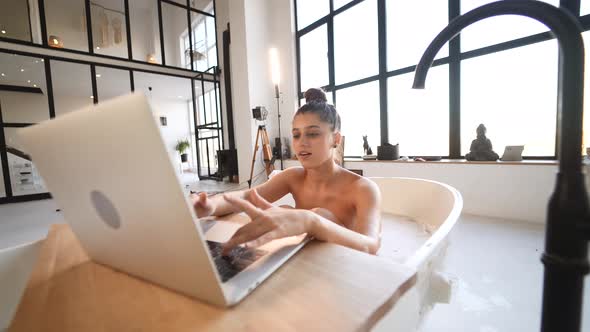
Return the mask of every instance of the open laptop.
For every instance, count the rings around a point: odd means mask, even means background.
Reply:
[[[524,145],[517,145],[513,146],[506,146],[503,154],[501,158],[501,161],[521,161],[522,159],[522,153],[524,149]]]
[[[19,130],[18,138],[32,158],[52,195],[62,210],[67,221],[92,260],[218,306],[232,306],[240,301],[306,243],[304,236],[291,237],[273,241],[257,249],[235,248],[227,258],[220,255],[221,242],[209,241],[200,226],[188,197],[183,190],[146,97],[142,94],[129,94]],[[226,239],[240,226],[219,221],[207,234],[213,233]]]

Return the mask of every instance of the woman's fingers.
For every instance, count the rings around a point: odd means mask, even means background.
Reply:
[[[253,204],[258,207],[264,210],[271,208],[273,205],[259,195],[256,189],[252,189],[250,193],[251,193],[251,199]]]
[[[234,197],[229,195],[223,195],[224,199],[230,203],[236,206],[242,211],[246,213],[252,220],[256,219],[260,214],[261,210],[248,201],[243,199]]]
[[[249,247],[258,247],[263,245],[273,240],[283,237],[281,231],[276,229],[271,231],[270,231],[251,241],[247,242],[246,241],[246,246]]]
[[[272,225],[269,223],[256,222],[252,222],[242,227],[223,245],[223,249],[222,254],[226,255],[235,247],[239,245],[253,240],[258,238],[272,229]]]

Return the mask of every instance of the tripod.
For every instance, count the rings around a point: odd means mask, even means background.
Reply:
[[[249,188],[251,188],[254,169],[257,153],[259,146],[259,140],[262,135],[262,149],[265,166],[265,171],[268,176],[274,169],[274,156],[273,158],[268,135],[265,125],[259,125],[256,137],[255,146],[253,154],[251,166],[250,177],[248,181]]]

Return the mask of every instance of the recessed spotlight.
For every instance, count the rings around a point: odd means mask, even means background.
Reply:
[[[101,77],[101,74],[96,74],[96,77],[99,78]]]
[[[94,96],[90,96],[90,99],[94,99]]]
[[[1,30],[2,35],[3,34],[6,34],[6,30]]]
[[[99,48],[97,45],[96,50],[100,50],[100,46]]]
[[[39,63],[39,61],[37,60],[35,60],[35,63]]]
[[[41,59],[41,62],[44,62],[44,59]]]
[[[22,67],[20,70],[20,72],[24,72],[25,71]]]
[[[5,73],[1,73],[0,76],[4,77],[5,75]]]
[[[37,85],[35,84],[32,85],[35,87],[37,87]]]
[[[31,83],[31,80],[27,80],[27,83]]]

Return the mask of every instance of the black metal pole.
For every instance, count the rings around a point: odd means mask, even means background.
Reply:
[[[278,134],[279,138],[277,146],[279,153],[280,162],[281,170],[283,170],[284,169],[283,164],[283,155],[282,144],[281,127],[281,123],[280,102],[280,94],[279,85],[275,83],[275,97],[277,100],[277,105],[278,127]]]
[[[414,88],[423,88],[427,73],[436,54],[445,43],[459,34],[462,29],[480,20],[497,15],[519,15],[532,18],[546,25],[559,42],[559,59],[557,111],[560,121],[557,135],[559,167],[555,188],[548,205],[545,247],[545,251],[541,259],[545,266],[541,331],[580,331],[584,275],[590,271],[587,254],[590,225],[588,198],[585,186],[584,175],[581,171],[581,152],[582,130],[584,62],[584,49],[580,26],[570,12],[539,1],[521,0],[495,2],[475,9],[453,20],[429,45],[416,68]]]

